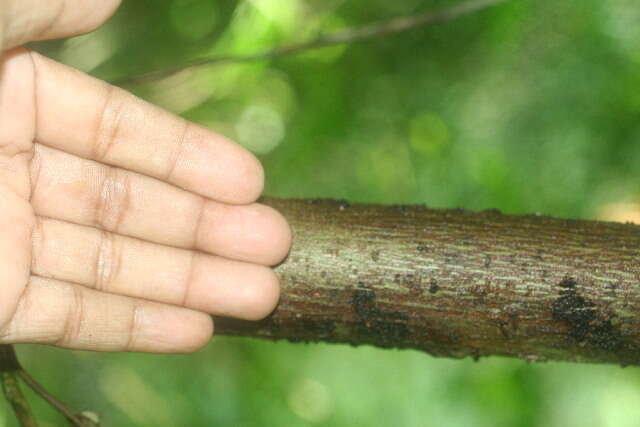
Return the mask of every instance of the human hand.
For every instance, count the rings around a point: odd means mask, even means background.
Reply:
[[[4,0],[0,8],[0,128],[0,343],[45,343],[69,348],[111,351],[184,352],[196,350],[208,341],[212,332],[211,314],[250,319],[265,317],[276,305],[279,293],[278,280],[269,266],[282,261],[292,241],[287,222],[273,209],[254,203],[263,189],[263,171],[258,161],[243,148],[208,130],[163,111],[123,91],[16,45],[29,41],[86,32],[100,25],[118,7],[119,0]]]

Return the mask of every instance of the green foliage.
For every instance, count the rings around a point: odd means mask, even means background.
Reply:
[[[640,17],[635,0],[556,2],[518,0],[448,23],[368,42],[313,51],[292,57],[242,64],[223,63],[134,88],[139,95],[232,137],[261,155],[268,173],[267,194],[284,197],[329,197],[380,203],[424,203],[434,207],[498,208],[508,213],[541,212],[558,216],[596,218],[606,204],[637,200],[640,157]],[[476,362],[435,359],[417,352],[325,345],[274,343],[220,337],[195,356],[106,355],[69,352],[38,347],[20,348],[24,365],[50,389],[79,409],[90,408],[101,413],[106,426],[146,425],[295,426],[466,426],[509,427],[635,426],[640,418],[640,377],[634,369],[549,363],[541,365],[495,358]],[[44,44],[40,47],[60,59],[108,80],[164,68],[206,55],[247,54],[273,46],[312,39],[315,34],[452,4],[444,0],[354,1],[285,0],[159,1],[126,1],[118,15],[99,32],[71,40]],[[35,408],[54,426],[62,421],[40,403]]]

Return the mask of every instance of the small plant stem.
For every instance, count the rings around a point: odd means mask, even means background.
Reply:
[[[14,349],[12,345],[4,344],[0,346],[0,379],[5,397],[10,404],[18,421],[22,427],[37,427],[37,423],[27,400],[20,389],[18,381],[18,377],[22,369],[17,359]]]

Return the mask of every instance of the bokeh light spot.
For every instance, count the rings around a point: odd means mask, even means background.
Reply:
[[[254,105],[249,106],[241,115],[235,126],[238,142],[248,149],[257,154],[267,154],[277,147],[283,139],[285,135],[285,126],[281,116],[275,109],[268,105]]]
[[[631,203],[619,202],[617,203],[611,203],[603,205],[599,208],[597,218],[604,221],[625,222],[631,222],[640,225],[640,203]]]
[[[100,31],[71,38],[64,42],[64,46],[57,59],[65,64],[83,71],[88,72],[92,71],[111,57],[114,53],[116,48],[116,44],[112,33]]]
[[[334,405],[332,397],[327,387],[323,384],[310,378],[306,378],[293,386],[288,396],[287,402],[289,407],[297,416],[306,421],[313,423],[321,423],[327,420],[332,414]]]

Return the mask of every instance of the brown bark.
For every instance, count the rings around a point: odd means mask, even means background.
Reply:
[[[266,203],[280,210],[292,224],[295,238],[291,255],[277,270],[282,283],[282,297],[278,308],[268,319],[255,323],[218,319],[218,333],[298,341],[321,341],[421,349],[433,355],[456,358],[495,355],[519,357],[529,361],[559,360],[640,365],[640,227],[628,224],[558,219],[535,215],[512,216],[493,211],[434,210],[419,206],[389,206],[359,205],[327,200],[289,200],[267,199]]]

